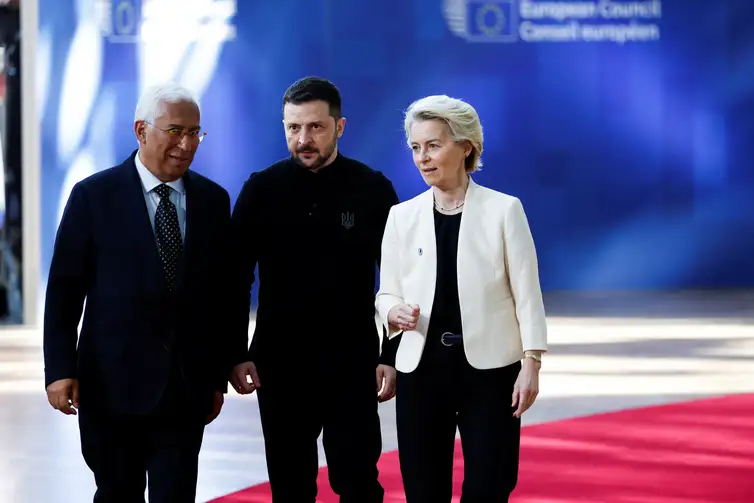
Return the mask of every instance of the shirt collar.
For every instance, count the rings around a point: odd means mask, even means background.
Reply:
[[[323,179],[328,176],[336,176],[343,164],[343,157],[339,150],[336,155],[336,156],[330,164],[321,168],[315,172],[293,160],[299,171],[305,174],[305,175],[314,177],[317,179]]]
[[[144,190],[148,193],[150,192],[163,183],[150,171],[146,167],[140,159],[140,151],[137,151],[134,159]],[[182,178],[181,179],[165,183],[170,187],[177,192],[182,195],[184,194],[184,184]]]

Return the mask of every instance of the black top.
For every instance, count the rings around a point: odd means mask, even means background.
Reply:
[[[462,325],[458,292],[457,269],[457,253],[459,232],[462,217],[462,213],[450,215],[443,214],[435,210],[434,215],[437,255],[437,267],[435,295],[429,325],[429,338],[438,338],[445,332],[451,332],[459,335],[462,331]]]
[[[329,351],[343,350],[351,355],[366,354],[377,356],[378,339],[374,319],[374,304],[382,237],[390,208],[399,202],[392,184],[385,175],[339,153],[333,163],[315,173],[290,159],[282,160],[259,172],[253,173],[245,183],[234,208],[233,221],[238,277],[237,282],[239,305],[233,307],[234,331],[240,340],[246,340],[250,302],[250,289],[254,281],[254,267],[258,264],[259,284],[257,324],[250,350],[251,359],[256,362],[261,358],[276,360],[280,357],[286,359],[324,347]],[[398,337],[388,342],[385,337],[381,362],[394,364]]]

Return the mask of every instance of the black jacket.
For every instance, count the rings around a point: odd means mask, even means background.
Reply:
[[[122,164],[93,175],[74,185],[58,229],[47,287],[44,321],[44,352],[46,385],[63,378],[79,378],[81,407],[100,407],[116,413],[145,414],[155,409],[165,389],[171,367],[180,373],[184,390],[202,404],[209,404],[214,390],[226,391],[230,363],[227,324],[228,235],[230,223],[230,202],[228,194],[221,186],[194,172],[188,171],[183,178],[186,194],[186,240],[175,291],[171,294],[165,286],[163,270],[134,159],[136,152]],[[81,333],[77,344],[77,332],[84,301],[86,305]]]

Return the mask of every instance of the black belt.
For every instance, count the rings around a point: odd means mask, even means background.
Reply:
[[[458,345],[462,344],[463,340],[462,334],[457,334],[450,332],[444,332],[441,336],[440,340],[443,345],[449,347]]]

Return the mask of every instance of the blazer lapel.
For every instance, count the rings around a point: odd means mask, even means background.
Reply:
[[[470,269],[477,266],[481,259],[473,254],[473,250],[483,248],[483,244],[477,241],[483,236],[475,236],[475,225],[484,221],[484,215],[477,215],[477,186],[469,174],[469,182],[465,196],[458,237],[457,260],[457,280],[459,303],[462,315],[462,325],[465,311],[465,304],[469,299],[469,294],[473,294],[476,290],[473,280],[474,275],[469,273]]]
[[[184,174],[183,179],[186,201],[186,211],[185,234],[183,252],[179,261],[177,271],[176,288],[177,292],[185,287],[187,265],[191,259],[191,255],[196,239],[197,226],[199,222],[197,215],[201,213],[201,209],[197,209],[201,204],[199,192],[195,190],[190,171],[188,171]]]
[[[434,200],[432,188],[420,195],[419,207],[417,240],[418,248],[415,253],[419,253],[419,261],[421,272],[418,277],[427,279],[423,283],[424,287],[420,290],[423,294],[415,302],[419,304],[422,315],[420,321],[427,325],[423,327],[426,334],[435,294],[437,269],[437,251],[434,214]]]
[[[145,277],[154,278],[164,287],[164,278],[162,262],[157,248],[156,237],[149,216],[142,185],[134,160],[135,152],[124,165],[125,183],[123,192],[125,200],[123,215],[134,215],[127,219],[131,227],[130,232],[133,236],[138,250],[144,255],[147,269]]]
[[[463,264],[462,260],[466,244],[473,242],[473,239],[469,240],[466,235],[474,230],[469,227],[475,225],[476,219],[475,212],[477,199],[476,194],[478,186],[468,174],[469,182],[465,196],[459,231],[457,256],[458,260],[458,265],[457,269],[459,273],[463,270]],[[482,217],[479,221],[483,221]]]

